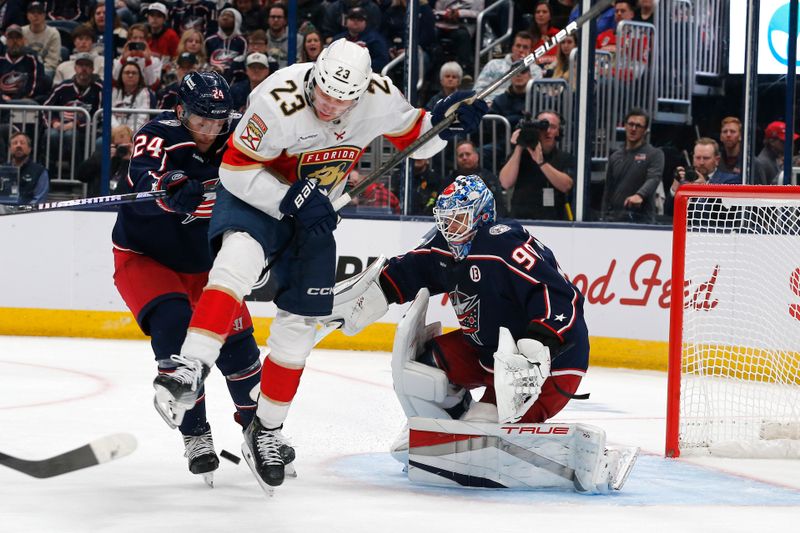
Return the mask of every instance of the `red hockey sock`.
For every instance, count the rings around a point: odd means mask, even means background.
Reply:
[[[263,365],[261,377],[261,393],[272,401],[280,403],[287,403],[291,402],[295,395],[299,386],[300,379],[303,372],[303,368],[288,368],[277,363],[268,356]]]
[[[210,332],[224,340],[227,336],[231,328],[231,324],[241,311],[242,303],[230,294],[221,290],[213,288],[207,288],[202,294],[196,306],[189,325],[190,329],[198,329]]]

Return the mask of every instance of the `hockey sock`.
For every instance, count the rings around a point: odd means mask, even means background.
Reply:
[[[199,299],[189,325],[189,329],[181,350],[181,354],[204,362],[209,367],[213,365],[219,355],[219,351],[228,335],[233,321],[241,310],[241,302],[229,293],[219,288],[207,287]]]
[[[191,319],[192,313],[188,300],[181,298],[171,298],[158,303],[147,313],[145,325],[151,338],[151,345],[157,361],[164,367],[174,367],[174,363],[169,361],[169,357],[174,354],[180,353],[180,349],[185,337],[187,328]]]
[[[266,428],[275,428],[282,425],[288,413],[289,406],[297,391],[304,367],[292,366],[282,366],[286,363],[275,362],[272,358],[267,357],[262,370],[261,381],[261,397],[258,403],[257,415]]]
[[[183,435],[197,436],[203,434],[208,428],[208,424],[206,416],[206,412],[204,388],[202,386],[199,391],[199,395],[194,407],[186,412],[182,422],[179,427],[179,431]]]
[[[243,427],[247,427],[255,414],[256,402],[250,395],[251,391],[258,386],[261,374],[261,364],[259,358],[259,350],[251,329],[229,338],[223,347],[219,358],[217,362],[217,366],[226,378],[226,383],[231,397],[236,407],[236,412],[234,417]]]

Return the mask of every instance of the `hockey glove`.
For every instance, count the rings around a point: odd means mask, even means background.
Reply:
[[[528,411],[540,394],[545,380],[550,376],[550,350],[536,339],[522,338],[516,344],[508,329],[500,327],[497,350],[494,354],[494,381],[499,419],[501,423],[515,423]]]
[[[158,182],[158,189],[166,191],[167,195],[159,201],[159,204],[168,211],[184,214],[192,214],[204,200],[204,184],[199,180],[190,179],[184,172],[177,170],[168,172],[161,177]]]
[[[455,113],[458,119],[448,127],[439,133],[439,137],[444,140],[449,140],[457,136],[464,136],[477,130],[482,118],[488,111],[488,106],[484,100],[467,101],[475,96],[475,91],[457,91],[436,103],[432,111],[431,122],[434,126],[447,116]]]
[[[300,179],[291,185],[279,206],[280,212],[288,216],[293,216],[310,234],[319,236],[331,233],[335,230],[338,217],[327,196],[319,190],[316,181],[305,179]]]

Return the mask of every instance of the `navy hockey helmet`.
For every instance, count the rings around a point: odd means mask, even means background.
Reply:
[[[199,133],[220,135],[228,132],[234,111],[233,98],[227,81],[217,72],[190,72],[184,76],[178,89],[178,96],[182,109],[180,119],[189,130]]]
[[[480,177],[476,175],[457,176],[454,182],[447,186],[438,197],[433,212],[437,227],[447,241],[456,261],[464,259],[468,254],[471,247],[472,239],[480,227],[493,223],[495,219],[495,200],[491,192]]]

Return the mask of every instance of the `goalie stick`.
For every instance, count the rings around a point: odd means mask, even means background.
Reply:
[[[78,448],[49,458],[38,460],[24,460],[0,452],[0,464],[38,479],[43,479],[52,477],[101,464],[127,456],[135,450],[137,445],[135,437],[127,433],[119,433],[102,437]]]
[[[581,26],[597,17],[611,5],[612,0],[601,0],[596,3],[585,13],[562,29],[547,42],[537,48],[523,59],[523,63],[510,70],[500,78],[496,80],[473,98],[482,100],[500,86],[523,70],[529,68],[534,61],[562,42],[566,37],[576,32]],[[421,146],[450,126],[457,118],[455,113],[451,113],[405,148],[366,177],[356,186],[349,191],[344,193],[332,202],[333,208],[338,211],[345,206],[381,176],[408,157]]]

